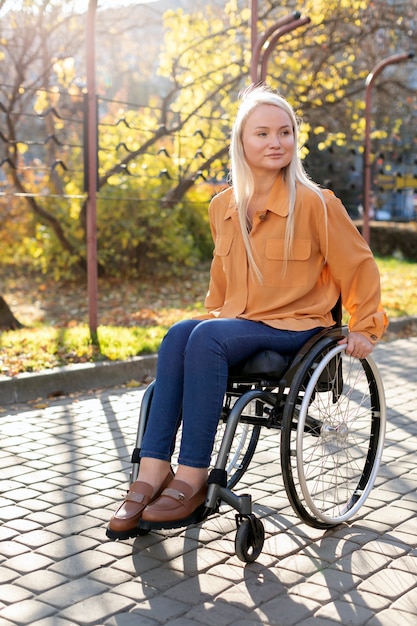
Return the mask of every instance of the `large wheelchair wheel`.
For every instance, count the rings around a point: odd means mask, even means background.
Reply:
[[[381,458],[385,435],[386,413],[383,385],[377,368],[371,356],[361,361],[345,354],[345,345],[337,345],[337,339],[333,339],[318,352],[304,359],[293,379],[284,410],[281,438],[281,461],[283,478],[288,497],[295,511],[304,522],[316,528],[328,528],[345,522],[357,512],[367,498],[375,480]]]

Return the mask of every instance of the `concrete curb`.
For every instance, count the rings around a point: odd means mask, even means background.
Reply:
[[[78,391],[84,391],[97,388],[117,386],[132,380],[141,382],[150,377],[155,377],[157,355],[149,355],[122,361],[76,364],[47,370],[37,373],[29,373],[21,374],[15,377],[0,376],[0,406],[17,403],[22,403],[39,398],[45,398],[49,396],[56,396]]]
[[[31,401],[36,399],[67,394],[72,392],[85,391],[97,388],[110,387],[126,383],[131,380],[142,382],[151,377],[155,377],[157,354],[147,356],[137,357],[124,361],[77,364],[35,373],[21,374],[15,377],[0,376],[0,406]],[[388,334],[393,335],[410,331],[417,332],[417,316],[413,316],[391,320]]]

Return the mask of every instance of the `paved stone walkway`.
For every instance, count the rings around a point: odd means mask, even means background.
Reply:
[[[379,345],[374,353],[385,384],[389,419],[386,446],[378,481],[364,507],[352,523],[327,532],[314,530],[301,523],[291,510],[281,484],[277,455],[277,433],[263,433],[253,465],[245,476],[242,491],[250,490],[255,500],[255,512],[265,518],[266,538],[264,549],[256,564],[243,564],[234,554],[235,521],[233,512],[228,510],[207,520],[202,526],[179,531],[165,531],[122,542],[109,542],[104,535],[108,519],[125,493],[142,389],[119,388],[0,409],[0,626],[24,625],[41,626],[97,625],[112,626],[195,626],[202,625],[231,626],[273,625],[324,626],[338,625],[407,626],[417,623],[417,467],[416,460],[417,410],[417,337]]]

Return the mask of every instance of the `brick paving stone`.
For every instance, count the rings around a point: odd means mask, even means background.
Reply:
[[[217,626],[225,626],[237,620],[244,620],[247,614],[247,610],[241,609],[235,606],[226,604],[220,601],[214,600],[214,601],[205,603],[201,606],[195,607],[192,610],[185,614],[183,619],[193,619],[206,625],[211,626],[214,624]]]
[[[100,521],[96,519],[95,524],[88,527],[83,530],[82,533],[84,536],[89,537],[95,540],[100,544],[102,544],[102,542],[107,540],[107,537],[105,535],[105,529]],[[97,550],[99,547],[97,545]]]
[[[81,580],[75,580],[67,582],[52,589],[46,590],[36,597],[40,601],[49,604],[59,609],[63,609],[92,596],[100,595],[109,590],[107,586],[97,581],[83,579]]]
[[[46,511],[37,512],[33,513],[27,517],[28,520],[39,524],[43,527],[54,523],[60,520],[59,517]]]
[[[0,565],[0,585],[2,585],[12,581],[16,580],[19,576],[18,572],[11,570],[7,567]]]
[[[116,558],[121,558],[128,557],[133,554],[132,545],[127,542],[121,541],[108,541],[102,544],[97,545],[97,550],[113,556]]]
[[[69,502],[72,502],[77,499],[77,495],[69,491],[63,489],[59,489],[59,490],[46,493],[42,495],[41,499],[45,501],[48,505],[52,505],[65,504]]]
[[[114,558],[108,555],[95,551],[88,550],[62,560],[50,566],[50,570],[59,573],[68,578],[74,579],[80,577],[84,577],[97,568],[104,567],[108,565],[114,561]]]
[[[54,608],[35,599],[28,599],[30,600],[25,600],[6,607],[0,610],[0,618],[6,619],[21,625],[31,624],[35,621],[56,613]]]
[[[362,578],[358,576],[354,576],[350,573],[335,568],[330,565],[327,566],[307,578],[307,582],[322,586],[330,590],[334,590],[341,594],[345,594],[355,589],[362,580]]]
[[[137,601],[148,600],[152,598],[158,594],[158,591],[152,587],[143,584],[140,579],[135,579],[120,584],[114,587],[112,587],[111,591],[116,594],[122,595]]]
[[[31,510],[23,507],[12,504],[8,506],[2,506],[1,513],[2,521],[9,521],[22,518],[30,514]]]
[[[88,598],[69,607],[61,611],[60,616],[75,623],[82,626],[97,623],[102,623],[111,616],[127,610],[135,605],[134,601],[126,597],[114,594],[109,592],[101,595]]]
[[[104,584],[111,588],[115,586],[132,580],[132,576],[128,573],[123,571],[108,567],[104,567],[89,573],[89,579],[95,580]]]
[[[181,582],[190,578],[186,573],[173,570],[167,565],[161,565],[163,566],[150,570],[149,570],[140,575],[140,580],[145,584],[157,589],[158,591],[162,592],[173,587]]]
[[[415,550],[402,557],[398,558],[390,564],[389,568],[390,567],[394,569],[398,569],[403,571],[407,571],[417,576],[417,553]]]
[[[45,545],[55,541],[59,539],[59,535],[44,529],[30,531],[15,538],[15,542],[22,544],[31,548],[38,548]]]
[[[253,611],[254,615],[264,620],[268,626],[293,626],[297,625],[304,619],[316,613],[321,604],[312,599],[301,599],[296,596],[288,595],[281,595],[258,608]]]
[[[214,597],[216,597],[232,585],[230,581],[223,580],[216,577],[205,574],[201,574],[177,584],[165,591],[164,596],[181,601],[193,606],[209,601]]]
[[[106,620],[106,626],[158,626],[158,622],[153,619],[144,617],[143,615],[138,616],[138,614],[133,610],[132,612],[120,613]],[[173,622],[169,622],[170,626]]]
[[[90,538],[77,535],[73,535],[73,536],[62,538],[37,548],[37,553],[42,554],[55,560],[60,560],[66,557],[70,557],[74,555],[81,554],[88,550],[92,550],[98,543]]]
[[[35,571],[45,569],[53,563],[52,560],[41,555],[35,553],[31,553],[30,557],[26,553],[12,558],[7,561],[7,567],[8,567],[23,575]]]
[[[98,493],[94,491],[80,497],[75,494],[76,499],[76,503],[81,506],[85,506],[91,509],[99,508],[103,508],[109,505],[113,505],[113,499],[102,493]]]
[[[35,483],[31,486],[42,493],[48,493],[48,492],[56,490],[56,487],[53,481],[58,479],[59,478],[55,479],[52,479],[48,482],[43,482]]]
[[[39,524],[28,519],[16,519],[6,522],[5,526],[14,530],[18,533],[24,533],[41,528],[40,524]]]
[[[34,498],[39,497],[40,493],[30,488],[20,486],[20,488],[16,488],[8,490],[7,493],[8,497],[17,502],[23,502],[26,500]]]
[[[114,567],[128,573],[133,577],[144,574],[143,573],[161,566],[161,562],[159,560],[137,554],[133,554],[123,558],[114,560]]]
[[[180,571],[184,571],[189,574],[196,574],[202,572],[204,572],[215,564],[224,562],[230,557],[226,553],[213,550],[206,550],[199,548],[193,550],[170,561],[170,566],[175,569],[179,569]]]
[[[403,595],[397,600],[392,604],[392,609],[409,613],[415,616],[416,609],[417,605],[417,590],[414,588],[407,593]],[[410,624],[412,620],[410,617]]]
[[[74,626],[74,622],[71,622],[67,620],[62,619],[56,615],[49,617],[37,621],[30,625],[33,626]]]
[[[201,626],[201,622],[181,616],[182,617],[173,620],[169,622],[169,626]]]
[[[111,515],[108,509],[106,508],[101,508],[99,509],[91,509],[88,513],[89,516],[97,520],[101,520],[104,523],[108,523],[109,519],[110,519]]]
[[[142,599],[139,595],[140,607],[135,609],[134,612],[138,621],[138,624],[141,624],[141,617],[150,618],[161,624],[170,623],[174,619],[186,613],[189,608],[189,606],[183,602],[160,596]],[[119,593],[117,588],[114,592]],[[133,595],[132,599],[137,600]]]
[[[362,582],[357,588],[364,591],[372,591],[373,593],[377,593],[392,600],[396,600],[415,586],[416,582],[416,578],[414,574],[407,572],[390,569],[385,569],[374,574]]]
[[[373,617],[373,611],[366,607],[351,604],[350,602],[345,602],[339,600],[325,605],[315,612],[314,617],[318,619],[330,619],[335,621],[340,624],[345,625],[360,626],[363,624],[367,624],[369,619]]]
[[[10,541],[5,540],[0,542],[0,556],[8,558],[19,555],[26,552],[30,551],[27,546],[20,545],[16,542],[19,539]]]
[[[322,569],[322,563],[317,557],[313,556],[309,556],[302,553],[300,554],[296,554],[286,558],[280,561],[279,564],[280,569],[282,568],[287,569],[303,576],[308,576],[317,572]]]
[[[88,515],[83,514],[66,519],[62,519],[62,517],[54,514],[55,518],[59,520],[47,526],[49,531],[62,537],[81,533],[100,524],[100,522]]]
[[[315,617],[310,617],[304,620],[303,620],[296,625],[299,626],[340,626],[341,622],[340,621],[336,621],[324,619],[322,619]]]
[[[258,576],[247,577],[245,580],[235,584],[217,597],[217,599],[235,605],[249,609],[259,606],[268,601],[286,592],[286,587],[280,579],[276,572],[268,572],[267,570],[263,573],[259,573]]]
[[[401,541],[395,537],[394,530],[393,534],[389,533],[382,538],[384,539],[372,541],[366,544],[364,548],[369,551],[374,551],[378,553],[383,552],[385,556],[389,556],[390,558],[397,559],[409,553],[410,551],[410,545],[403,541]]]
[[[0,542],[7,541],[19,535],[19,532],[14,529],[8,527],[8,526],[4,525],[0,527]]]
[[[375,616],[372,617],[366,624],[366,626],[411,626],[414,624],[413,619],[415,620],[415,611],[413,614],[400,611],[393,609],[387,609],[387,610],[380,612]]]
[[[33,499],[28,499],[24,501],[24,505],[26,509],[27,509],[31,512],[41,512],[47,510],[49,506],[49,504],[43,500],[39,498],[35,499],[31,498]]]
[[[397,541],[406,545],[413,549],[417,548],[417,534],[409,532],[402,532],[397,528],[390,533],[390,538],[391,536],[392,541]]]
[[[0,586],[0,602],[6,605],[17,603],[32,597],[32,593],[22,588],[20,588],[13,584],[9,583],[10,584],[4,584]]]
[[[151,546],[150,548],[141,550],[141,554],[148,555],[152,554],[152,558],[156,558],[162,562],[169,561],[172,567],[177,557],[184,557],[184,561],[187,561],[195,555],[199,545],[197,541],[188,538],[180,537],[175,537],[160,541],[156,544]]]
[[[27,471],[28,468],[26,468],[26,471],[23,477],[26,484],[31,484],[33,488],[38,483],[46,483],[53,478],[58,476],[58,473],[52,470],[41,470]]]
[[[58,476],[50,481],[50,491],[55,490],[59,487],[63,489],[66,488],[69,490],[71,489],[69,488],[78,486],[76,478],[69,478],[66,476]],[[90,492],[91,494],[91,490],[87,490]]]
[[[372,592],[359,590],[357,587],[348,592],[343,594],[340,599],[345,601],[355,606],[359,606],[370,609],[373,613],[383,610],[388,607],[391,603],[390,599]]]
[[[372,551],[360,550],[359,549],[350,555],[339,560],[335,563],[333,565],[336,569],[362,577],[366,577],[386,566],[387,560],[385,556]]]
[[[91,495],[95,495],[95,490],[82,484],[79,484],[72,480],[70,481],[66,481],[67,484],[64,485],[64,479],[61,480],[62,484],[55,481],[56,484],[61,486],[71,492],[75,494],[80,498],[81,497]]]
[[[21,586],[34,594],[38,594],[45,591],[49,590],[61,585],[67,581],[65,577],[48,570],[43,570],[41,574],[37,571],[18,577],[14,584]]]
[[[320,585],[312,583],[309,578],[309,580],[299,583],[291,588],[291,595],[307,598],[313,598],[322,604],[331,602],[338,598],[341,594],[340,589],[326,585]]]
[[[50,512],[59,516],[66,519],[80,515],[84,515],[90,512],[87,507],[78,505],[73,503],[67,503],[65,504],[61,504],[53,506],[49,509]]]

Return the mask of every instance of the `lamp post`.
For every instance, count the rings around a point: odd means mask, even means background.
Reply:
[[[371,91],[376,78],[383,69],[388,65],[402,62],[410,59],[414,57],[414,52],[411,51],[407,53],[401,53],[390,56],[380,61],[367,76],[365,83],[366,87],[365,94],[365,133],[363,187],[363,223],[362,234],[366,242],[370,244],[370,228],[369,224],[371,177],[370,142],[371,102]]]
[[[296,11],[278,20],[259,37],[257,32],[258,10],[258,0],[252,0],[251,9],[251,49],[252,53],[251,60],[251,79],[253,83],[263,82],[266,78],[267,64],[272,51],[276,46],[278,41],[281,36],[297,28],[310,22],[310,17],[301,18],[300,12]],[[269,39],[268,45],[266,45]]]

